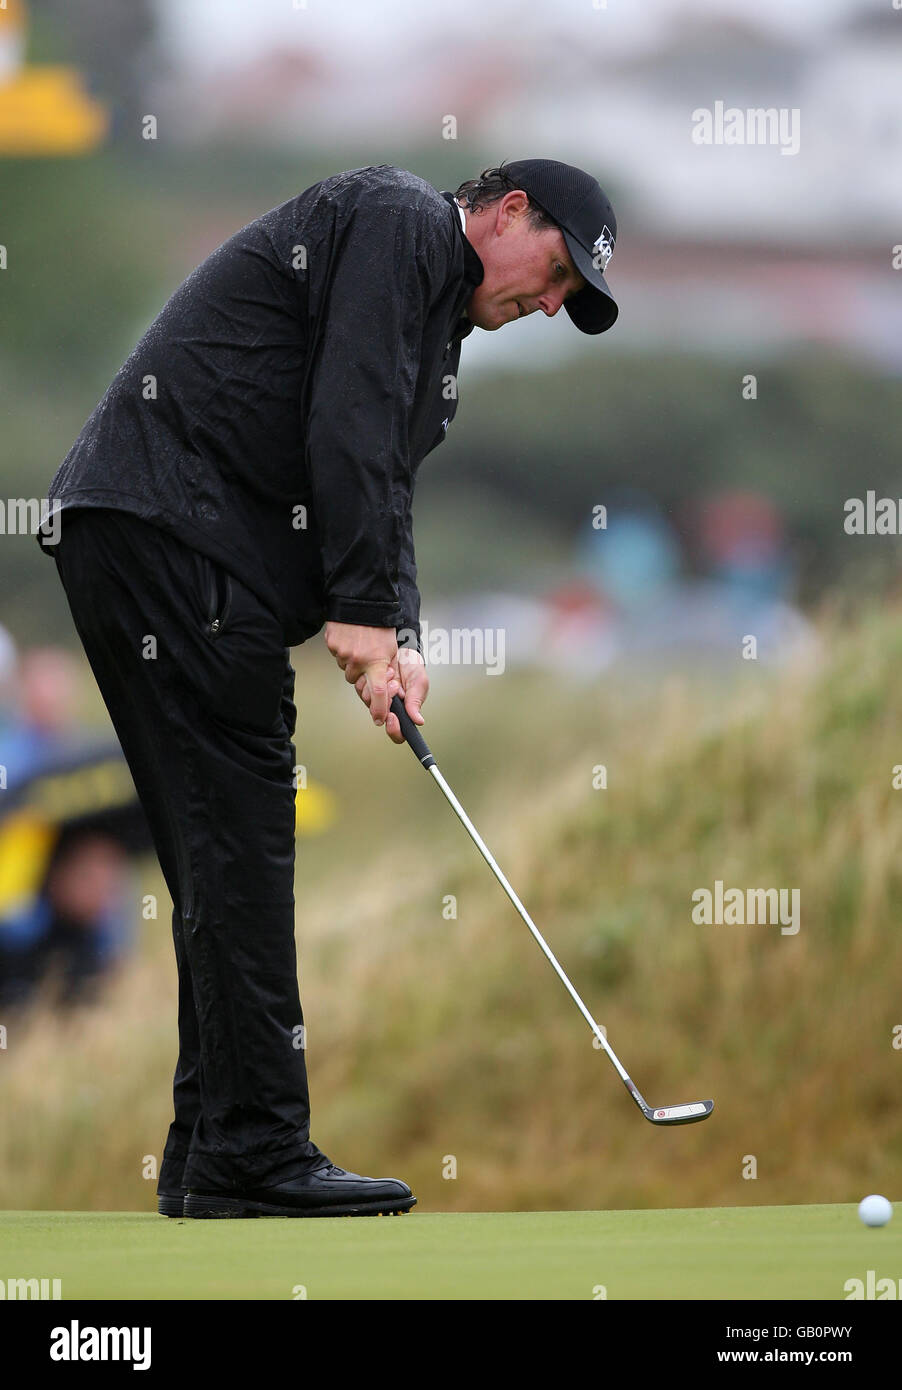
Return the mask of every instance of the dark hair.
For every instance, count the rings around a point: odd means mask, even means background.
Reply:
[[[465,200],[467,209],[474,212],[500,201],[508,192],[518,189],[519,185],[505,170],[503,166],[486,168],[476,179],[469,180],[460,185],[455,194],[456,198]],[[529,197],[528,220],[533,231],[541,231],[558,225],[552,217]]]

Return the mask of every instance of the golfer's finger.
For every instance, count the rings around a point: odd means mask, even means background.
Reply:
[[[421,725],[425,723],[425,716],[422,714],[420,705],[415,696],[411,696],[409,693],[404,696],[404,702],[405,708],[412,721],[417,725]]]
[[[401,744],[405,742],[400,726],[400,723],[396,715],[390,711],[387,718],[385,728],[390,739],[397,744]]]
[[[425,722],[425,718],[421,711],[421,707],[428,694],[429,684],[428,677],[423,666],[410,664],[405,669],[405,685],[403,700],[407,712],[415,724],[421,725]]]
[[[371,696],[366,681],[366,677],[360,677],[356,683],[355,688],[359,698],[369,708],[371,701]],[[388,683],[388,700],[390,704],[395,695],[402,693],[399,682],[396,679]]]
[[[379,726],[383,726],[389,713],[388,678],[388,663],[378,662],[367,668],[366,674],[367,686],[371,697],[369,706],[371,715],[375,723]]]
[[[369,704],[370,696],[366,675],[360,675],[355,682],[355,689],[364,703]],[[388,671],[388,683],[389,703],[396,694],[403,693],[403,688],[398,677]]]

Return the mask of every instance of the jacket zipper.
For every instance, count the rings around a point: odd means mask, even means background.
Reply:
[[[208,590],[208,622],[207,627],[208,635],[212,638],[219,636],[226,622],[231,606],[232,592],[231,577],[226,571],[221,571],[216,563],[207,557],[210,579]]]

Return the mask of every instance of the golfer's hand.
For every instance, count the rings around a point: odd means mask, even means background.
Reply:
[[[425,721],[421,711],[421,706],[428,695],[429,681],[423,657],[417,652],[402,647],[398,652],[398,675],[389,685],[389,699],[400,693],[408,715],[416,725],[422,725]],[[386,732],[393,742],[400,744],[405,742],[397,716],[390,711],[386,724]]]
[[[390,683],[396,680],[398,649],[395,629],[346,624],[331,621],[326,624],[324,636],[328,648],[345,674],[345,679],[357,689],[358,694],[369,709],[374,722],[378,726],[386,725],[391,697],[397,692],[397,683],[390,694]],[[396,726],[398,719],[391,716]]]
[[[420,708],[428,693],[429,683],[423,658],[419,653],[401,648],[397,654],[398,671],[390,676],[388,688],[389,703],[397,693],[402,697],[407,711],[414,723],[421,726],[425,721]],[[385,727],[389,738],[398,745],[405,741],[396,715],[389,711]],[[364,676],[355,683],[358,694],[365,704],[370,704],[370,698]]]

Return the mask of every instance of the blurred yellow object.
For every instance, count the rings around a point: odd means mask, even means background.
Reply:
[[[0,84],[0,155],[78,155],[90,152],[99,146],[109,133],[109,115],[107,109],[87,95],[77,71],[64,66],[22,67],[14,77]]]
[[[27,19],[24,0],[0,0],[0,156],[82,155],[96,149],[108,135],[110,122],[107,108],[88,94],[77,71],[64,65],[28,66],[24,63]]]
[[[0,824],[0,918],[30,901],[38,892],[51,853],[59,832],[57,827],[29,812],[11,815]]]
[[[39,891],[47,865],[59,835],[59,826],[31,811],[13,812],[0,823],[0,919],[28,903]],[[334,793],[322,784],[312,782],[296,792],[296,835],[311,836],[321,834],[333,825],[338,815],[338,800]],[[52,806],[56,799],[53,795],[47,802]]]
[[[135,801],[135,788],[127,765],[119,754],[111,753],[97,761],[86,761],[68,769],[63,768],[54,773],[44,772],[29,785],[24,794],[28,809],[55,822],[71,821],[89,814],[127,806]]]
[[[334,793],[320,783],[308,782],[307,788],[298,788],[296,795],[296,835],[315,835],[323,833],[336,821],[338,814],[338,800]]]

